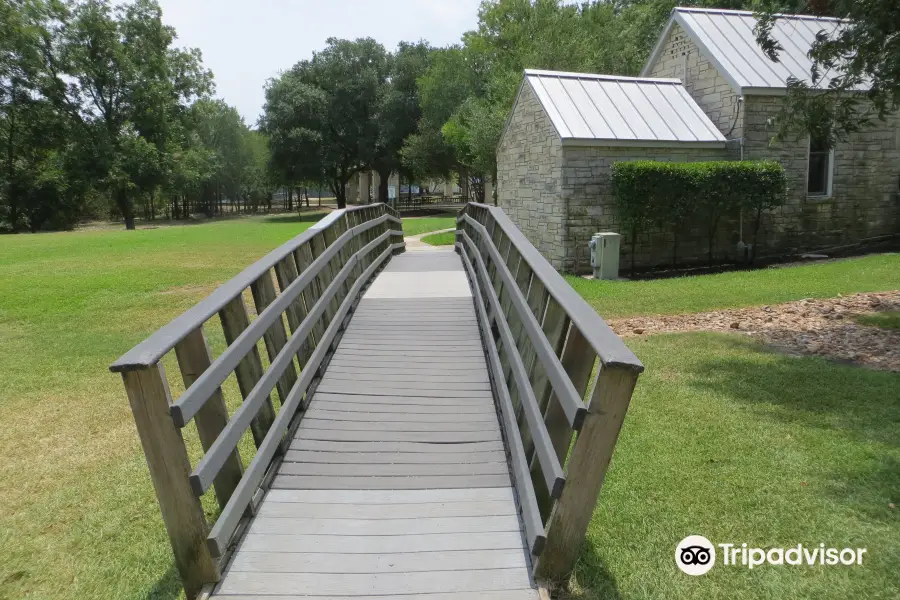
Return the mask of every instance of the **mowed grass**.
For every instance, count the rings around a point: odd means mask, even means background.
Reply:
[[[455,244],[456,238],[455,232],[447,232],[430,235],[422,238],[422,242],[434,246],[447,246]]]
[[[739,334],[685,333],[628,339],[628,343],[648,369],[641,377],[623,427],[612,465],[568,591],[572,597],[590,599],[753,598],[900,598],[900,510],[900,375],[833,363],[818,357],[790,357],[770,350]],[[900,255],[890,254],[807,266],[643,282],[598,282],[568,279],[604,316],[683,313],[900,288]],[[721,552],[714,570],[697,578],[681,574],[674,562],[675,547],[683,538],[696,533],[714,542],[765,548],[807,546],[868,548],[863,566],[764,566],[751,570],[721,565]],[[869,324],[889,327],[896,323],[896,313],[885,313]]]
[[[900,504],[900,376],[830,363],[819,358],[792,358],[770,352],[737,335],[685,334],[649,337],[628,342],[649,369],[640,381],[569,592],[577,598],[895,598],[900,596],[900,517],[888,503]],[[181,595],[170,549],[120,378],[106,370],[114,359],[262,255],[312,225],[290,217],[248,219],[134,232],[112,231],[0,237],[0,449],[0,598],[171,599]],[[639,282],[584,282],[613,290],[590,298],[623,314],[718,309],[731,303],[768,304],[786,299],[898,288],[897,254],[803,267],[734,274],[725,291],[705,278],[659,281],[644,289]],[[674,544],[693,532],[719,542],[745,542],[763,547],[821,543],[869,548],[864,567],[767,567],[750,571],[719,567],[700,579],[681,574],[674,565]],[[404,219],[407,236],[412,222],[425,232],[453,226],[451,219]],[[225,344],[214,317],[207,329],[214,354]],[[174,395],[182,389],[171,356],[165,363]],[[200,454],[192,428],[184,429],[193,460]],[[232,408],[240,399],[231,380],[223,387]],[[650,294],[667,296],[675,309],[661,310]],[[252,443],[240,445],[245,463],[252,457]],[[208,493],[203,505],[211,517],[215,510]],[[862,260],[857,269],[833,269]]]
[[[438,231],[443,229],[456,228],[456,216],[448,216],[446,217],[403,218],[403,225],[404,235],[408,237],[419,235],[433,231]]]
[[[106,370],[114,359],[257,259],[313,224],[291,217],[272,217],[134,231],[110,231],[11,236],[0,236],[0,424],[0,584],[0,598],[56,598],[141,599],[178,597],[180,586],[172,565],[170,549],[120,378]],[[220,328],[215,317],[206,329],[215,354],[225,348]],[[173,394],[183,388],[171,356],[165,361]],[[184,430],[194,459],[200,452],[192,426]],[[240,400],[232,380],[224,388],[231,406]],[[241,444],[245,462],[252,458],[252,444]],[[203,499],[209,513],[215,510],[210,498]]]
[[[879,598],[900,598],[900,511],[890,505],[900,505],[900,375],[832,363],[820,358],[795,358],[772,352],[739,335],[694,333],[661,335],[628,341],[647,369],[639,382],[569,590],[575,599],[636,599]],[[808,546],[868,548],[862,566],[761,566],[752,570],[722,565],[720,551],[715,568],[703,577],[683,575],[674,563],[675,547],[685,536],[702,534],[715,544],[730,543],[762,548]]]
[[[856,319],[860,324],[878,327],[885,329],[900,329],[900,311],[890,311],[886,312],[866,315],[861,315]]]
[[[643,315],[681,314],[779,303],[808,298],[826,298],[855,293],[893,290],[900,289],[900,254],[890,253],[802,266],[783,267],[680,278],[640,281],[596,281],[567,275],[568,282],[605,318],[615,318]]]

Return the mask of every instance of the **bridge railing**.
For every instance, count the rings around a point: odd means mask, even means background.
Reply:
[[[527,539],[537,578],[556,581],[570,574],[592,515],[638,375],[644,366],[588,304],[565,281],[524,236],[500,208],[471,202],[458,214],[456,249],[461,255],[471,281],[504,432]],[[582,401],[590,391],[588,405]]]
[[[382,203],[335,212],[261,259],[117,360],[109,370],[121,373],[180,575],[188,598],[197,596],[205,585],[217,582],[233,541],[254,512],[297,425],[365,285],[394,253],[404,248],[402,224],[396,212]],[[177,398],[172,398],[162,359],[174,349],[186,391]],[[217,314],[228,346],[221,355],[213,359],[204,329]],[[197,464],[192,466],[181,430],[194,421],[204,454]],[[243,401],[230,416],[221,387],[234,372]],[[205,517],[200,498],[212,486],[221,512],[211,528]],[[237,444],[249,428],[257,449],[245,471]],[[258,316],[251,321],[243,296],[249,288]],[[265,369],[257,345],[263,340],[270,365]],[[273,405],[273,392],[277,392],[280,410]]]

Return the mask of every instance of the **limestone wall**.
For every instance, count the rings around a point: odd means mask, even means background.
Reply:
[[[767,216],[764,243],[759,250],[769,253],[787,253],[852,243],[869,238],[900,232],[900,115],[893,116],[886,122],[876,121],[873,129],[849,135],[847,141],[839,141],[834,149],[833,192],[829,198],[807,198],[807,170],[808,138],[790,139],[772,143],[774,129],[770,122],[780,111],[783,99],[776,97],[749,96],[745,99],[746,135],[744,142],[744,159],[773,159],[782,163],[786,169],[788,181],[788,200],[784,207]]]
[[[542,254],[557,268],[561,268],[565,252],[564,207],[560,194],[562,150],[560,137],[541,106],[530,85],[526,82],[521,92],[510,122],[497,153],[498,170],[497,193],[498,204]]]

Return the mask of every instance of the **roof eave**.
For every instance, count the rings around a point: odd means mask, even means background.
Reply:
[[[697,148],[724,149],[726,146],[726,140],[716,141],[690,141],[668,140],[635,140],[583,138],[562,138],[562,145],[565,147],[635,147],[658,148]]]

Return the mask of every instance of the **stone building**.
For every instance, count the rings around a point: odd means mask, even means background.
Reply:
[[[787,204],[765,217],[758,255],[771,255],[807,251],[871,240],[900,233],[900,118],[896,115],[866,131],[853,134],[829,151],[807,137],[773,142],[773,119],[781,108],[788,78],[808,79],[811,63],[807,54],[818,31],[830,32],[841,26],[838,20],[803,16],[779,17],[772,33],[784,49],[777,64],[768,59],[756,43],[752,12],[676,7],[636,84],[645,96],[628,102],[635,112],[628,116],[607,106],[627,79],[598,76],[528,72],[498,147],[498,203],[558,269],[581,272],[588,271],[587,240],[596,231],[618,231],[610,188],[610,165],[618,160],[647,159],[671,161],[774,159],[785,165],[789,187]],[[671,118],[673,104],[645,91],[664,88],[662,81],[692,98],[691,106],[704,117],[704,126],[689,125],[692,134],[705,136],[711,123],[717,144],[698,144],[678,135],[686,121]],[[632,242],[640,266],[653,266],[670,262],[672,231],[651,231],[636,240],[624,239],[623,255],[630,256]],[[672,133],[664,140],[604,140],[604,125],[621,118],[629,125],[660,119]],[[738,214],[721,223],[715,251],[719,258],[735,258],[739,241],[751,242]],[[706,244],[700,225],[679,233],[679,255],[684,262],[704,260]],[[590,144],[570,139],[569,122],[587,125],[593,137]],[[592,95],[600,88],[604,93],[599,100]],[[674,112],[683,116],[684,106]],[[819,84],[828,87],[827,77]]]

